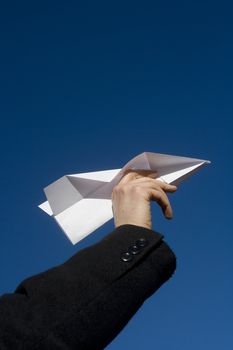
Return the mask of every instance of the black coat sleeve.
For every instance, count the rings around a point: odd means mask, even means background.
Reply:
[[[136,225],[123,225],[116,228],[108,235],[96,244],[80,251],[64,263],[23,281],[12,294],[4,294],[0,299],[0,350],[11,349],[56,349],[97,350],[104,349],[117,335],[137,311],[146,299],[152,295],[158,288],[172,276],[176,267],[176,259],[174,254],[167,244],[163,241],[163,235],[151,230]]]

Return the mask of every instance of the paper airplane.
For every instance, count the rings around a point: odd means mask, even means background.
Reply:
[[[211,161],[148,152],[144,152],[130,160],[123,168],[67,175],[62,177],[45,188],[44,191],[47,198],[46,202],[42,203],[39,207],[55,219],[61,228],[74,245],[101,226],[113,217],[111,196],[113,188],[120,180],[127,169],[141,169],[157,171],[157,178],[168,183],[177,185]]]

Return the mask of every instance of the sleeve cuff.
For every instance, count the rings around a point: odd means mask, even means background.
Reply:
[[[102,266],[102,274],[107,283],[119,277],[141,261],[153,250],[162,243],[164,236],[159,233],[144,227],[129,224],[125,224],[117,227],[107,236],[100,241],[102,257],[105,263]]]

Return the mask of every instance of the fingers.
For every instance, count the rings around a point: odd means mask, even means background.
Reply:
[[[162,209],[164,214],[167,219],[172,219],[173,215],[173,213],[171,205],[169,200],[165,192],[175,192],[177,188],[174,186],[163,183],[161,181],[157,181],[150,179],[146,179],[146,180],[138,182],[137,182],[137,186],[140,186],[140,188],[143,188],[147,193],[150,200],[154,200],[159,204]],[[136,186],[136,183],[134,181],[134,185],[131,186]]]
[[[145,184],[149,186],[150,185],[157,188],[157,187],[161,188],[165,191],[167,192],[171,192],[171,193],[176,191],[177,190],[177,186],[168,184],[168,183],[163,182],[159,180],[148,178],[150,177],[144,177],[134,180],[134,183],[141,184],[139,185]]]
[[[165,192],[173,193],[177,190],[176,186],[168,184],[155,178],[158,174],[157,172],[149,170],[140,170],[142,169],[137,170],[127,169],[124,176],[123,176],[118,184],[118,186],[126,185],[132,188],[136,186],[144,189],[148,199],[156,201],[159,204],[163,211],[164,215],[167,219],[172,219],[173,215],[172,207],[168,198]]]
[[[172,219],[173,215],[173,213],[171,205],[169,200],[166,194],[161,189],[160,191],[156,189],[151,189],[150,191],[151,195],[151,199],[156,201],[159,204],[163,211],[164,216],[168,219]]]

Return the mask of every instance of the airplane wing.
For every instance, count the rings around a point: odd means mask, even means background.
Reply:
[[[149,152],[144,152],[130,160],[123,168],[69,175],[64,176],[51,184],[44,189],[47,198],[46,202],[42,203],[39,207],[55,219],[58,224],[73,244],[77,243],[113,217],[111,196],[113,188],[120,180],[127,169],[141,169],[157,171],[157,178],[168,183],[177,185],[189,177],[204,166],[211,162],[206,160],[168,155]]]

